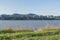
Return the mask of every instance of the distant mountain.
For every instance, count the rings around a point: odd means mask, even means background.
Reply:
[[[60,20],[60,16],[56,16],[50,15],[49,16],[37,15],[32,13],[26,14],[18,14],[14,13],[16,14],[8,15],[4,14],[0,15],[0,20]]]

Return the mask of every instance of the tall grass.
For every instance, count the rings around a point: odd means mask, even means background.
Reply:
[[[5,28],[2,30],[0,30],[0,40],[60,40],[60,28],[50,26],[46,26],[48,27],[40,28],[38,29],[34,31],[35,30],[28,29],[18,30],[14,30],[11,28]]]

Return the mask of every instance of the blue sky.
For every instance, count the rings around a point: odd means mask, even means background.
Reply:
[[[40,15],[60,15],[60,0],[0,0],[0,14],[11,14],[16,13],[25,14],[32,13]]]

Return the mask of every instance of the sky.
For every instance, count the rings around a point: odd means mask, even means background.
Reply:
[[[24,14],[33,13],[39,15],[60,15],[60,0],[0,0],[0,15],[3,14],[11,14],[15,13]]]

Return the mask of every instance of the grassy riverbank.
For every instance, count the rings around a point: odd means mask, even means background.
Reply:
[[[0,40],[60,40],[60,28],[42,28],[34,31],[30,30],[18,30],[6,29],[8,30],[4,29],[6,30],[1,30],[0,33]]]

